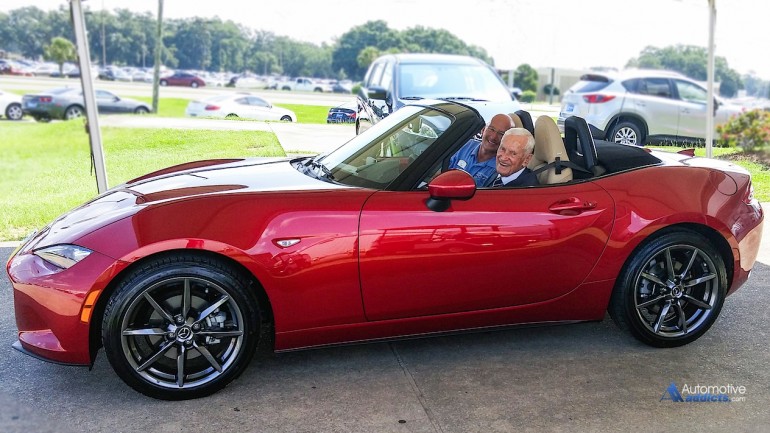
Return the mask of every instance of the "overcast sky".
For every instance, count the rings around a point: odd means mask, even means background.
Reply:
[[[250,1],[220,0],[164,0],[164,16],[168,18],[213,17],[234,21],[256,30],[266,30],[298,40],[316,43],[330,43],[354,26],[378,19],[386,21],[390,28],[401,30],[419,25],[447,30],[466,42],[486,49],[499,68],[514,68],[523,63],[538,67],[586,68],[593,66],[623,67],[630,58],[637,57],[642,49],[649,45],[660,47],[679,44],[707,47],[709,23],[708,0],[472,0],[463,6],[444,0],[389,0],[374,2],[335,2],[312,0]],[[717,0],[716,54],[726,58],[730,67],[742,74],[752,71],[766,80],[770,80],[770,0]],[[154,0],[84,0],[84,6],[94,10],[124,8],[139,12],[148,11],[156,15],[158,2]],[[67,0],[0,0],[0,11],[5,12],[31,4],[45,10],[69,4]]]

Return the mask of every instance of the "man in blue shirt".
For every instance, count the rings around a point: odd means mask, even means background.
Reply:
[[[482,137],[481,141],[474,139],[469,140],[459,151],[450,158],[449,169],[460,169],[466,171],[473,177],[476,184],[478,187],[489,185],[490,180],[497,175],[496,168],[496,154],[502,138],[505,132],[514,126],[511,117],[506,114],[497,114],[491,120],[481,131]]]

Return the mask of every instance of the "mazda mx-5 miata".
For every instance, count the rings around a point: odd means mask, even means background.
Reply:
[[[758,251],[763,219],[747,170],[726,162],[611,143],[594,142],[583,119],[569,118],[563,139],[551,117],[539,117],[533,127],[536,143],[531,165],[537,171],[541,186],[514,188],[478,188],[468,173],[447,169],[450,156],[483,128],[494,107],[437,101],[405,106],[329,154],[281,160],[212,160],[184,164],[148,174],[116,187],[64,215],[28,238],[10,258],[6,269],[13,283],[18,340],[13,347],[36,357],[64,364],[91,365],[101,347],[118,375],[138,392],[161,399],[195,398],[216,392],[242,373],[261,343],[276,351],[511,325],[603,320],[606,312],[640,341],[656,347],[679,346],[696,340],[714,324],[726,298],[747,281]]]

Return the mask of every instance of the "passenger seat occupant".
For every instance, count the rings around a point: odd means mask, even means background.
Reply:
[[[496,160],[496,170],[498,174],[496,178],[491,184],[492,187],[503,186],[511,187],[518,186],[535,186],[539,185],[537,176],[527,166],[533,156],[533,152],[535,144],[535,139],[527,129],[516,127],[507,131],[504,135],[497,153]]]
[[[510,116],[506,114],[497,114],[491,120],[481,131],[482,137],[481,141],[474,139],[469,140],[457,153],[450,158],[449,169],[459,169],[468,172],[474,179],[477,186],[486,186],[496,175],[496,154],[504,133],[509,129],[513,127],[513,122]]]

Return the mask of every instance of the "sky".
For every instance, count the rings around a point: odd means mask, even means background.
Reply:
[[[265,30],[297,40],[315,43],[331,43],[353,27],[372,20],[385,20],[392,29],[403,30],[417,26],[446,29],[468,44],[483,47],[493,58],[499,69],[513,69],[524,62],[532,66],[582,69],[597,66],[623,68],[629,59],[637,57],[646,46],[663,47],[680,44],[707,47],[709,38],[709,0],[473,0],[460,8],[457,1],[437,0],[388,0],[377,2],[334,2],[310,0],[255,1],[241,0],[164,0],[164,18],[203,17],[234,21],[254,30]],[[765,31],[770,15],[770,2],[763,0],[716,0],[715,54],[726,58],[729,66],[742,74],[751,73],[770,81],[770,32]],[[84,8],[112,11],[117,8],[157,14],[157,0],[83,0]],[[0,0],[0,11],[6,12],[25,6],[36,6],[47,11],[68,4],[68,0]]]

